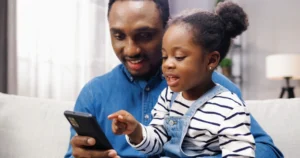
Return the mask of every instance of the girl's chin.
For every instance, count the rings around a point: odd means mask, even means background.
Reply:
[[[178,87],[170,87],[170,89],[174,92],[181,92],[181,89]]]

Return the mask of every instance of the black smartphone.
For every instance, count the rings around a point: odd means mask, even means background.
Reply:
[[[65,116],[70,123],[71,125],[77,133],[78,135],[83,136],[87,136],[92,137],[96,140],[96,144],[93,146],[87,146],[86,149],[97,149],[104,150],[113,149],[112,145],[111,145],[106,136],[100,127],[95,118],[95,117],[88,113],[79,112],[69,111],[68,110],[64,112],[64,114]]]

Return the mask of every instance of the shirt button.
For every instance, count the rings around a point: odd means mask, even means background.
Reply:
[[[149,115],[147,113],[144,118],[147,119],[149,119]]]
[[[146,87],[146,91],[150,91],[150,87]]]

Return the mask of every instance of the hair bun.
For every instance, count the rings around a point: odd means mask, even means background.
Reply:
[[[233,38],[240,34],[244,31],[247,30],[248,24],[249,26],[247,14],[244,11],[240,6],[232,2],[228,1],[225,2],[222,2],[218,3],[218,4],[215,11],[217,15],[219,15],[222,20],[225,24],[226,33],[229,37]]]

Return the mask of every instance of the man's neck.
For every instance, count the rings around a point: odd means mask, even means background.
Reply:
[[[162,74],[161,70],[159,68],[155,73],[154,71],[142,76],[134,76],[133,75],[134,79],[138,80],[142,80],[149,81],[151,79],[156,76],[161,76]]]

